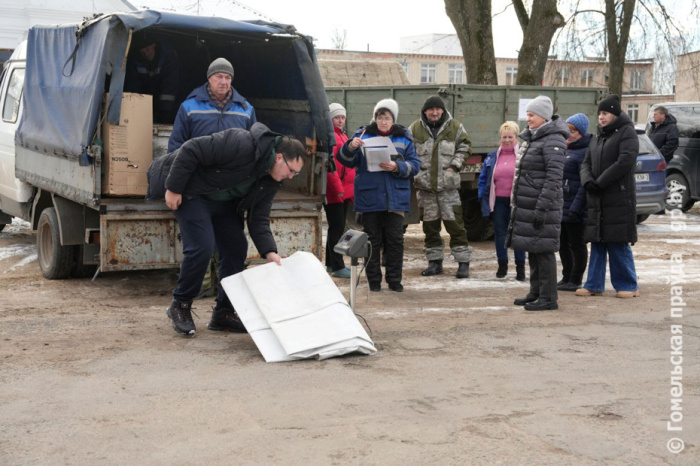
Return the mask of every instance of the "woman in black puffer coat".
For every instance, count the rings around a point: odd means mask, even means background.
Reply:
[[[517,250],[527,251],[530,268],[530,293],[524,298],[515,299],[514,305],[524,305],[526,310],[546,310],[558,308],[555,252],[559,250],[559,243],[563,202],[562,186],[563,168],[566,149],[566,140],[569,135],[568,127],[558,115],[553,115],[552,101],[546,96],[539,96],[529,103],[526,109],[528,128],[519,135],[524,141],[520,148],[517,161],[513,192],[513,208],[507,236],[507,246]]]
[[[612,93],[598,105],[599,118],[598,135],[591,141],[581,169],[581,180],[587,192],[588,218],[584,237],[587,242],[591,242],[591,253],[587,280],[583,287],[575,291],[578,296],[598,296],[604,293],[607,257],[609,255],[611,280],[619,298],[627,298],[639,296],[636,271],[630,243],[634,244],[637,240],[636,219],[636,205],[634,171],[639,148],[639,141],[633,124],[627,114],[621,111],[620,98]]]

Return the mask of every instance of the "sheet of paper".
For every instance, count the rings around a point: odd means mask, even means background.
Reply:
[[[364,144],[364,153],[367,161],[368,171],[373,172],[384,170],[378,165],[381,163],[391,162],[393,155],[397,155],[398,153],[390,138],[386,137],[374,137],[363,140]]]

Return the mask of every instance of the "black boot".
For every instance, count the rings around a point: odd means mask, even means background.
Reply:
[[[524,309],[528,311],[558,310],[558,306],[557,302],[547,299],[541,299],[525,304]]]
[[[213,308],[211,320],[208,325],[208,329],[214,331],[227,331],[237,333],[248,333],[245,327],[234,309],[223,307],[218,304]]]
[[[498,269],[496,273],[496,277],[499,278],[503,278],[507,275],[508,261],[509,260],[498,260]]]
[[[443,273],[443,260],[429,260],[429,266],[421,272],[421,275],[426,276],[431,276],[441,274]]]
[[[459,262],[458,267],[457,273],[456,274],[456,278],[469,278],[469,267],[470,263],[468,262]]]
[[[196,328],[191,315],[191,310],[192,302],[181,302],[174,298],[170,306],[167,310],[167,316],[171,319],[173,327],[177,333],[188,336],[193,336],[196,332]]]
[[[538,296],[536,296],[532,294],[528,294],[526,297],[522,298],[518,298],[514,300],[514,305],[524,306],[527,304],[538,300]]]
[[[519,281],[525,281],[525,262],[523,261],[516,261],[516,280]]]

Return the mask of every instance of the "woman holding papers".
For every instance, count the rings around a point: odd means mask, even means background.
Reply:
[[[359,128],[351,139],[345,143],[338,153],[338,161],[344,166],[356,169],[354,188],[355,200],[354,204],[355,212],[361,213],[361,222],[372,246],[372,253],[366,268],[370,291],[381,291],[382,272],[380,267],[379,250],[383,237],[386,262],[386,282],[391,290],[399,292],[403,291],[402,281],[402,268],[404,247],[403,238],[403,220],[405,213],[410,210],[410,191],[411,179],[420,170],[420,161],[416,155],[412,138],[409,131],[403,126],[396,124],[398,113],[398,103],[392,99],[383,99],[375,106],[372,120],[368,126]]]

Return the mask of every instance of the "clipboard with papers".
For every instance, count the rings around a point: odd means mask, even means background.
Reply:
[[[367,163],[368,171],[372,172],[383,171],[383,169],[378,164],[393,161],[398,153],[390,138],[381,136],[379,137],[374,137],[362,140],[364,144],[363,148]]]

